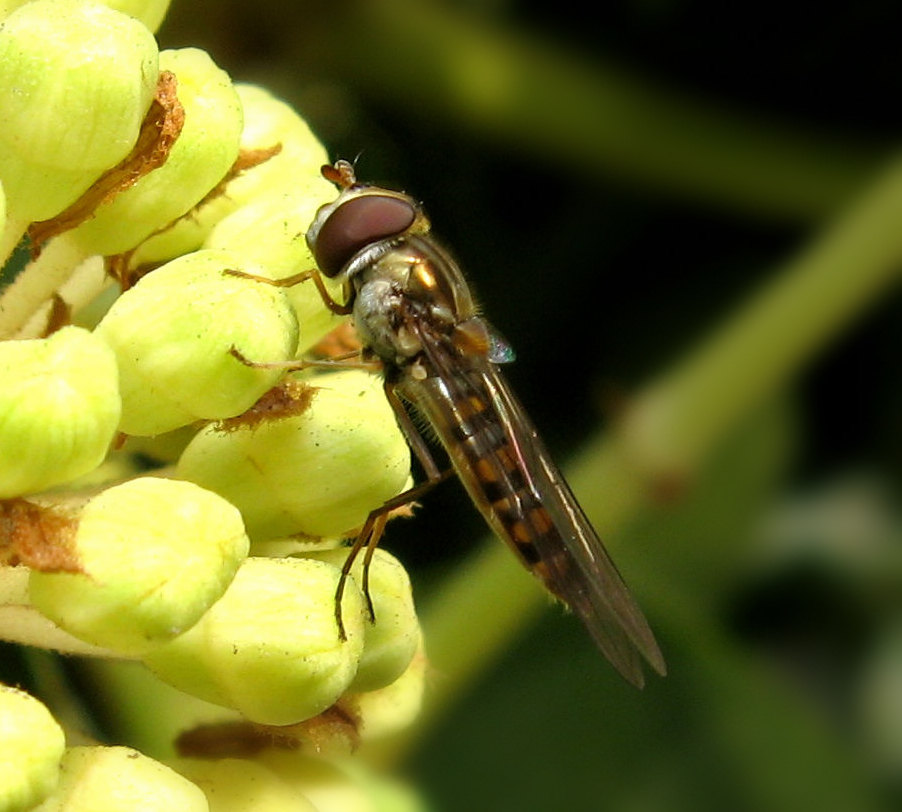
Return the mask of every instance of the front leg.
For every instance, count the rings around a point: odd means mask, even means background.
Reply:
[[[374,372],[381,370],[381,363],[377,360],[367,360],[360,358],[360,351],[355,351],[339,357],[319,359],[298,359],[282,361],[264,362],[250,360],[233,345],[228,352],[245,366],[261,369],[282,369],[288,371],[296,371],[311,368],[334,370],[339,369],[358,369]],[[351,360],[356,356],[360,360]]]
[[[349,303],[343,304],[335,301],[327,290],[318,270],[312,269],[279,279],[274,279],[244,272],[236,269],[225,269],[226,274],[267,284],[277,287],[291,287],[311,279],[315,285],[325,306],[333,313],[337,315],[349,315],[353,310],[353,305]]]

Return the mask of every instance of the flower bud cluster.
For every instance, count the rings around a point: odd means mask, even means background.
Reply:
[[[359,743],[392,733],[414,720],[421,701],[425,663],[408,577],[396,559],[377,549],[364,578],[362,555],[346,576],[340,539],[352,537],[371,512],[409,486],[410,453],[376,375],[358,368],[334,372],[288,371],[297,358],[343,321],[327,308],[313,283],[284,288],[269,283],[315,267],[303,236],[317,209],[337,194],[319,173],[327,153],[295,111],[259,87],[235,85],[205,52],[191,48],[160,52],[152,34],[169,4],[164,0],[0,0],[0,265],[5,264],[0,303],[0,640],[141,662],[160,681],[258,727],[295,727],[337,712]],[[105,808],[104,797],[122,798],[119,808],[215,809],[223,797],[269,797],[272,808],[325,808],[308,793],[316,769],[358,794],[403,792],[359,771],[306,756],[161,763],[126,747],[64,747],[63,733],[43,706],[27,694],[0,686],[0,810]],[[274,557],[275,539],[304,539],[317,550],[298,556]],[[19,269],[6,262],[25,235],[31,240],[32,259]],[[336,300],[343,292],[326,280]]]

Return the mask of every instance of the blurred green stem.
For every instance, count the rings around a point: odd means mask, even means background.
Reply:
[[[768,218],[811,222],[838,211],[885,158],[873,144],[827,138],[823,132],[803,130],[639,78],[594,58],[589,61],[546,40],[488,24],[486,20],[428,0],[370,0],[331,7],[326,22],[303,41],[302,49],[291,55],[292,62],[346,77],[349,86],[363,88],[389,104],[415,111],[416,120],[455,129],[468,128],[499,143],[502,149],[538,156],[546,164],[577,172],[590,183],[594,177],[619,177],[630,183]]]
[[[780,390],[839,332],[896,281],[902,259],[902,161],[894,161],[839,221],[822,233],[689,357],[642,391],[611,434],[594,436],[570,469],[573,490],[582,495],[587,513],[612,547],[627,522],[675,486],[690,487],[693,477],[710,459],[725,436],[751,410]],[[513,557],[494,539],[438,589],[435,600],[422,611],[428,654],[441,678],[433,684],[419,736],[496,657],[507,641],[530,622],[548,598],[519,571]],[[635,583],[659,583],[667,576],[652,571],[653,561],[644,561],[623,547],[615,555]],[[668,616],[667,595],[683,591],[678,584],[643,595],[651,615]]]

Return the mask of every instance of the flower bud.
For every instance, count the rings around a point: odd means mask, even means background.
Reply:
[[[373,810],[404,810],[408,812],[425,812],[427,805],[406,785],[382,774],[369,767],[359,759],[330,759],[298,752],[270,748],[260,754],[256,761],[266,766],[290,786],[300,792],[313,803],[318,812],[369,812]]]
[[[173,72],[177,80],[177,96],[185,111],[185,123],[164,164],[141,178],[131,187],[100,207],[93,218],[84,222],[66,236],[85,252],[107,255],[121,253],[134,247],[154,232],[166,226],[190,210],[222,179],[237,158],[242,124],[241,104],[227,74],[216,66],[206,52],[193,48],[160,52],[160,69]]]
[[[323,203],[336,197],[333,189],[327,197],[313,197],[308,192],[258,198],[227,216],[214,227],[205,243],[206,247],[233,251],[241,255],[246,261],[267,267],[275,278],[282,278],[317,267],[304,236],[316,212]],[[337,316],[327,308],[315,284],[309,280],[284,289],[297,317],[300,330],[299,348],[302,352],[316,344],[319,340],[343,321],[345,317]],[[323,281],[334,300],[342,300],[342,282],[323,277]]]
[[[211,812],[318,812],[317,808],[265,766],[249,760],[226,758],[217,760],[180,759],[173,764],[174,769],[197,785],[207,796]]]
[[[248,84],[240,84],[236,86],[245,111],[246,121],[242,142],[243,148],[250,149],[280,145],[279,153],[249,173],[236,178],[230,187],[229,194],[243,203],[264,195],[297,192],[325,202],[335,199],[335,187],[323,178],[320,171],[323,165],[330,163],[328,152],[316,137],[305,120],[289,105],[275,97],[265,88]]]
[[[292,108],[263,89],[252,85],[236,84],[235,88],[242,103],[244,124],[240,145],[242,156],[251,157],[262,152],[278,150],[273,154],[230,179],[222,193],[204,202],[200,208],[165,231],[148,239],[135,254],[135,263],[165,260],[201,247],[210,230],[226,216],[240,207],[261,197],[276,197],[289,192],[303,199],[310,199],[313,209],[335,197],[335,188],[321,176],[320,167],[329,161],[327,152],[310,130],[307,124]],[[296,236],[302,244],[309,222],[300,225]],[[297,270],[315,267],[309,262]],[[258,242],[262,247],[266,240],[261,238]]]
[[[153,36],[139,21],[90,0],[35,0],[11,12],[0,28],[0,108],[3,112],[3,125],[0,129],[0,175],[3,179],[10,216],[24,222],[51,218],[77,199],[100,174],[122,160],[133,148],[142,122],[154,94],[158,75],[158,52]]]
[[[113,348],[118,360],[123,408],[120,429],[127,434],[150,435],[162,433],[198,420],[222,419],[242,413],[279,380],[282,370],[251,367],[232,354],[234,348],[246,359],[268,362],[293,359],[297,342],[297,322],[283,291],[271,285],[225,273],[229,269],[265,276],[266,270],[247,266],[229,252],[202,250],[179,258],[152,272],[118,298],[94,332]]]
[[[389,685],[372,691],[357,693],[350,692],[341,698],[340,707],[352,717],[359,720],[359,733],[362,741],[369,742],[395,733],[411,725],[417,718],[422,707],[427,666],[427,659],[422,651],[418,651],[404,673]]]
[[[68,749],[63,758],[59,785],[49,798],[32,812],[80,812],[132,810],[143,812],[207,812],[209,807],[203,792],[194,784],[168,767],[128,747],[82,746]]]
[[[170,4],[170,0],[102,0],[106,5],[139,20],[152,32],[156,32],[164,19]]]
[[[0,761],[0,808],[6,812],[16,812],[29,810],[46,798],[58,783],[61,759],[65,748],[65,737],[63,731],[43,704],[23,691],[0,684],[0,751],[4,755]]]
[[[363,651],[356,676],[350,690],[357,692],[370,691],[387,686],[401,676],[410,664],[419,645],[420,629],[414,607],[409,577],[400,562],[385,550],[377,549],[370,563],[368,577],[368,589],[375,616],[374,622],[366,624]],[[344,565],[349,551],[345,548],[312,553],[308,557],[331,563],[339,568]],[[355,560],[351,573],[359,586],[363,584],[363,552]]]
[[[308,406],[301,412],[223,431],[214,426],[205,427],[189,444],[178,463],[179,475],[221,494],[241,510],[250,534],[255,540],[300,533],[312,536],[332,536],[346,533],[362,524],[370,512],[401,491],[408,480],[410,463],[409,449],[382,390],[380,377],[358,370],[318,374],[306,379],[314,389]]]
[[[150,31],[155,32],[164,18],[171,0],[97,0],[109,7],[141,21]],[[0,0],[0,21],[17,8],[31,0]]]
[[[8,498],[42,490],[86,473],[100,464],[105,456],[119,420],[120,406],[115,358],[107,346],[86,330],[76,327],[67,327],[45,339],[0,342],[0,498]]]
[[[360,592],[350,583],[345,590],[341,608],[346,639],[341,641],[335,616],[335,598],[340,572],[334,565],[307,559],[247,558],[226,593],[190,631],[147,654],[143,662],[163,680],[185,692],[214,703],[236,709],[253,722],[272,725],[294,724],[321,712],[333,704],[353,681],[363,644],[364,611]]]
[[[29,584],[29,597],[37,609],[74,637],[127,654],[139,654],[189,629],[224,592],[247,553],[249,543],[238,511],[213,493],[186,482],[145,477],[110,488],[90,500],[82,510],[71,549],[81,571],[75,572],[31,572]]]
[[[4,19],[17,8],[25,4],[28,0],[0,0],[0,22]]]

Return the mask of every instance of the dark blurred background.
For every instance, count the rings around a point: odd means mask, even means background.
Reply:
[[[638,0],[595,3],[479,0],[375,0],[319,2],[176,0],[159,35],[163,47],[202,46],[237,80],[259,82],[298,107],[336,157],[358,158],[360,178],[405,189],[424,201],[438,233],[467,269],[489,317],[519,353],[508,374],[556,456],[565,462],[599,426],[607,426],[635,391],[693,349],[865,188],[898,146],[900,127],[902,5],[874,0],[852,4],[719,3],[708,0]],[[412,779],[440,810],[864,810],[902,807],[902,616],[899,512],[902,298],[891,290],[860,315],[838,339],[818,349],[790,385],[725,446],[695,489],[636,521],[626,534],[659,540],[662,567],[676,567],[683,589],[709,590],[713,637],[643,579],[628,578],[661,636],[671,673],[639,693],[624,685],[599,658],[576,620],[552,611],[507,650],[418,745],[405,766]],[[457,484],[431,493],[415,521],[393,524],[387,544],[410,568],[422,602],[486,535]],[[676,558],[691,547],[719,551],[708,572],[704,556]]]

